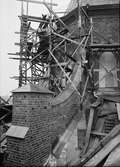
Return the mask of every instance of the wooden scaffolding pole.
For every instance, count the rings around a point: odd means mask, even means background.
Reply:
[[[29,0],[18,0],[16,1],[27,2],[37,4],[42,4],[47,3],[45,4],[52,6],[50,5],[54,6],[58,6],[57,5],[56,3],[50,3],[42,1]]]

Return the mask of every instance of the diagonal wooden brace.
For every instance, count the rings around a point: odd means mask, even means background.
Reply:
[[[94,108],[92,108],[91,107],[90,112],[88,123],[86,134],[85,141],[85,145],[83,151],[83,156],[86,152],[89,144],[90,138],[90,136],[92,128],[93,121],[94,115]]]

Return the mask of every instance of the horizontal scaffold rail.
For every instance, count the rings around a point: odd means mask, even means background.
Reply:
[[[95,48],[120,48],[120,44],[93,44],[91,45],[88,46],[94,49]]]
[[[18,60],[22,60],[27,61],[25,60],[30,61],[30,59],[28,58],[21,58],[13,57],[9,57],[9,59]]]
[[[17,53],[8,53],[8,55],[20,55],[20,52],[15,52]]]
[[[33,0],[35,1],[31,0],[18,0],[16,1],[26,2],[39,4],[44,4],[44,2],[42,1],[37,1]],[[58,6],[57,5],[56,3],[51,3],[45,2],[46,4],[54,6]]]
[[[36,81],[42,79],[49,79],[51,77],[47,76],[43,77],[44,76],[37,76],[35,77],[27,77],[28,82],[29,81]],[[19,76],[12,76],[14,77],[9,77],[12,79],[19,80]],[[24,77],[23,76],[23,80],[27,79]]]
[[[27,21],[40,22],[49,23],[49,21],[45,20],[44,20],[40,17],[33,16],[27,15],[23,15],[21,16],[17,16],[20,18],[27,18]]]

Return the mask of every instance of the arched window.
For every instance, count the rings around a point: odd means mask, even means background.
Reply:
[[[99,61],[99,88],[109,88],[118,87],[117,73],[118,69],[117,68],[117,64],[115,56],[112,52],[105,52],[101,54]]]

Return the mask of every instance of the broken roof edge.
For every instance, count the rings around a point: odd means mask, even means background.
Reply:
[[[90,5],[86,6],[88,5],[81,6],[86,10],[87,8],[88,11],[102,9],[106,9],[110,8],[111,9],[115,9],[117,13],[118,12],[119,14],[118,10],[119,12],[120,4],[118,3],[114,4],[110,4],[100,5],[92,5],[94,6]],[[66,12],[66,14],[60,18],[63,22],[67,24],[67,19],[68,20],[70,20],[68,22],[72,22],[72,19],[69,19],[73,16],[75,16],[77,19],[78,15],[78,6],[75,6],[73,9],[68,12]]]
[[[120,4],[120,0],[82,0],[79,2],[82,7],[83,5],[83,7],[88,5],[93,6],[98,6],[103,5],[101,6],[106,5],[119,5]],[[78,3],[77,0],[75,1],[71,0],[69,4],[67,9],[66,10],[66,14],[64,15],[67,15],[68,14],[76,8],[78,7]]]
[[[36,85],[29,83],[27,84],[12,91],[12,93],[35,93],[48,94],[53,94],[55,93],[51,91],[46,88],[43,87],[39,85]]]

